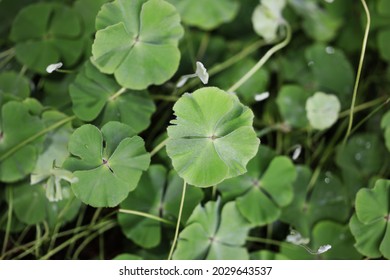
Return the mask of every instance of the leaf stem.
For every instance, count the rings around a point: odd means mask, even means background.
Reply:
[[[55,71],[61,73],[70,74],[74,72],[73,70],[60,69],[56,69]]]
[[[359,105],[354,107],[354,112],[352,113],[356,113],[372,107],[375,106],[380,103],[384,102],[385,105],[388,101],[389,103],[389,98],[385,96],[384,96],[365,103]],[[351,112],[350,109],[349,109],[340,113],[338,119],[339,117],[339,119],[344,117],[349,116],[350,112]]]
[[[8,200],[8,210],[6,230],[3,243],[2,252],[0,259],[2,259],[6,251],[7,245],[8,247],[8,242],[10,234],[11,224],[12,220],[13,204],[13,195],[12,188],[8,186],[7,188]]]
[[[170,221],[160,217],[147,213],[134,210],[126,209],[119,209],[120,214],[121,213],[130,214],[147,218],[161,222],[167,224],[171,225],[175,225],[174,223]]]
[[[365,122],[369,119],[385,106],[387,104],[390,102],[390,98],[388,98],[385,102],[376,108],[372,111],[356,125],[351,131],[352,134]]]
[[[250,242],[254,242],[268,244],[278,246],[291,246],[292,248],[292,245],[288,243],[276,240],[269,239],[260,237],[258,237],[249,236],[245,239]]]
[[[0,162],[1,162],[10,156],[24,146],[44,135],[49,132],[73,120],[77,117],[75,116],[70,116],[52,125],[33,135],[17,145],[12,148],[2,155],[0,157]]]
[[[155,155],[157,153],[165,146],[169,139],[170,138],[167,138],[160,143],[151,151],[150,155],[151,157]]]
[[[89,243],[97,237],[100,236],[106,231],[112,228],[113,227],[109,224],[108,226],[102,228],[97,231],[86,237],[82,243],[78,247],[73,255],[72,259],[74,260],[78,259],[78,258],[80,254],[85,248]]]
[[[184,204],[186,188],[186,183],[184,180],[182,195],[179,211],[177,223],[173,242],[169,253],[168,260],[171,260],[176,244],[179,232],[180,224],[182,213],[183,208]]]
[[[367,20],[364,37],[363,40],[361,53],[357,72],[357,76],[355,82],[352,99],[349,117],[349,121],[347,131],[343,141],[343,145],[345,145],[351,132],[352,128],[354,113],[354,109],[356,101],[357,93],[358,88],[362,69],[368,38],[370,27],[371,22],[370,13],[366,3],[365,0],[361,0],[361,2],[364,8],[366,15]]]
[[[116,222],[106,221],[99,224],[96,224],[92,230],[92,228],[75,235],[73,237],[62,243],[58,246],[52,250],[50,251],[45,255],[41,257],[41,260],[46,260],[57,253],[78,240],[91,234],[90,230],[91,231],[96,230],[102,233],[103,232],[108,230],[116,226]]]
[[[15,51],[15,50],[14,48],[10,48],[10,49],[4,51],[0,53],[0,59],[9,55],[14,55]]]
[[[122,88],[118,90],[118,91],[113,94],[115,95],[112,95],[109,99],[109,101],[113,101],[117,98],[127,90],[127,88],[123,88],[122,86]]]
[[[286,21],[285,23],[286,31],[286,35],[285,39],[267,51],[265,55],[259,60],[257,64],[238,81],[226,91],[230,92],[234,92],[243,84],[255,74],[270,58],[271,56],[288,45],[291,39],[291,37],[292,33],[290,25]]]
[[[38,258],[40,254],[40,249],[42,242],[42,236],[41,229],[39,224],[36,224],[36,235],[35,250],[35,254],[36,258]]]
[[[0,65],[0,69],[7,65],[7,63],[8,63],[12,60],[15,55],[16,54],[13,53],[9,54],[9,55],[5,57],[3,61],[1,61]]]
[[[151,95],[151,97],[155,100],[161,100],[171,102],[176,102],[178,99],[179,98],[175,96],[159,95]]]

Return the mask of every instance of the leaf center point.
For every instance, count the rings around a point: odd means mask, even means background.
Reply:
[[[105,165],[110,171],[110,172],[114,173],[108,162],[109,161],[103,158],[102,161],[103,165]]]

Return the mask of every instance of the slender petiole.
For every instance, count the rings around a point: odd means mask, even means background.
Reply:
[[[366,14],[367,22],[365,30],[365,32],[363,40],[362,47],[359,64],[358,67],[357,74],[354,87],[351,105],[349,117],[349,121],[347,130],[343,143],[345,145],[347,141],[352,129],[354,113],[354,109],[356,101],[357,92],[359,84],[365,54],[368,38],[370,28],[371,20],[370,13],[366,3],[365,0],[361,0],[361,2],[364,8]]]
[[[174,239],[169,253],[168,260],[171,260],[174,250],[176,245],[179,232],[180,224],[182,213],[183,208],[184,204],[186,188],[186,183],[184,180],[184,182],[181,201],[179,211],[176,227]]]

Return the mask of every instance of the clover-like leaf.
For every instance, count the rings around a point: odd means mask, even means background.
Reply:
[[[349,214],[349,205],[347,195],[347,189],[336,176],[329,172],[324,173],[319,175],[318,179],[311,192],[307,193],[307,188],[310,182],[312,175],[311,170],[305,166],[297,166],[297,178],[293,185],[294,189],[294,197],[292,202],[286,207],[282,209],[281,220],[291,225],[305,237],[310,235],[313,225],[317,222],[324,219],[331,220],[336,222],[345,223]]]
[[[255,226],[263,225],[275,221],[281,215],[281,207],[287,206],[293,200],[293,191],[292,184],[295,180],[296,176],[296,172],[293,164],[290,159],[284,156],[280,156],[274,157],[273,153],[269,152],[270,159],[267,159],[267,154],[262,152],[267,149],[259,149],[257,156],[249,162],[247,173],[238,177],[227,180],[217,186],[221,192],[224,199],[228,199],[236,198],[237,208],[243,216]],[[266,165],[262,164],[263,161],[270,163]]]
[[[42,144],[44,137],[34,137],[44,129],[44,125],[41,119],[36,116],[31,115],[28,108],[25,104],[15,101],[10,101],[2,107],[0,123],[0,181],[7,182],[14,182],[20,180],[33,171],[37,160],[38,154]]]
[[[388,259],[390,258],[390,180],[385,180],[381,179],[376,181],[375,185],[373,189],[362,189],[357,193],[355,206],[356,210],[356,214],[350,219],[350,228],[356,240],[355,246],[359,252],[372,258],[383,256]]]
[[[217,88],[209,87],[200,89],[191,94],[186,93],[177,101],[173,108],[177,118],[171,121],[172,125],[168,127],[168,133],[167,152],[175,169],[182,178],[188,183],[195,186],[206,187],[220,183],[225,179],[237,176],[246,172],[246,163],[255,156],[260,142],[252,126],[253,114],[249,108],[241,104],[236,96],[227,93]]]
[[[83,41],[78,39],[81,35],[81,22],[76,12],[64,5],[57,3],[37,3],[26,7],[18,14],[13,23],[10,36],[11,40],[16,43],[15,49],[17,59],[22,63],[28,66],[29,68],[42,74],[46,73],[46,67],[51,64],[62,60],[67,65],[72,65],[78,60],[82,53],[84,45]]]
[[[134,210],[154,215],[162,218],[168,221],[172,221],[173,226],[178,216],[183,184],[183,180],[172,170],[168,175],[166,169],[160,165],[152,165],[143,175],[140,180],[139,185],[119,206],[125,210]],[[161,224],[159,221],[125,213],[118,213],[118,221],[121,228],[126,237],[132,240],[137,244],[145,248],[151,248],[160,244],[161,238]],[[184,204],[187,206],[183,209],[181,221],[185,224],[192,211],[202,198],[203,194],[200,189],[191,186],[187,186],[186,194]]]
[[[282,15],[282,11],[286,4],[286,0],[261,0],[261,2],[255,9],[252,15],[252,21],[255,32],[260,36],[264,38],[266,42],[271,42],[277,39],[277,32],[279,27],[284,21]]]
[[[234,0],[221,0],[217,1],[201,0],[167,0],[176,6],[181,15],[183,22],[188,25],[197,27],[206,30],[210,30],[214,29],[224,23],[231,22],[237,14],[239,9],[239,5],[238,1]]]
[[[354,82],[354,71],[352,66],[348,59],[342,50],[330,46],[326,46],[322,44],[316,44],[306,49],[305,52],[306,61],[309,67],[309,71],[313,74],[311,80],[312,87],[317,91],[320,91],[332,93],[336,95],[342,104],[342,108],[346,108],[350,105],[350,101]]]
[[[285,122],[294,127],[303,128],[308,125],[308,120],[306,116],[305,108],[307,99],[309,98],[309,94],[302,87],[295,85],[286,85],[281,88],[276,101],[281,114],[284,118]]]
[[[64,162],[63,168],[73,171],[74,175],[78,180],[72,184],[72,188],[76,196],[83,202],[95,207],[113,207],[117,205],[125,199],[130,191],[135,189],[143,171],[148,168],[150,161],[150,155],[146,153],[143,140],[138,136],[134,136],[134,132],[127,125],[116,122],[109,122],[103,127],[101,131],[95,126],[87,124],[75,130],[70,139],[68,148],[72,156]]]
[[[179,259],[183,260],[192,259],[212,259],[216,260],[243,259],[249,259],[248,251],[243,246],[245,243],[248,232],[251,227],[238,211],[234,202],[230,202],[224,205],[222,212],[220,209],[220,200],[216,202],[208,202],[204,207],[199,205],[195,208],[184,229],[180,234],[176,249],[173,255],[173,259]]]
[[[320,92],[316,92],[313,96],[307,99],[306,104],[306,108],[307,118],[309,121],[311,126],[315,129],[322,130],[326,129],[330,127],[337,121],[338,117],[341,107],[341,105],[338,99],[335,95],[327,94]]]
[[[92,49],[94,63],[102,73],[114,74],[118,83],[124,87],[138,90],[144,89],[153,84],[162,84],[172,77],[178,68],[180,57],[180,52],[177,46],[179,40],[183,34],[183,29],[180,24],[180,17],[174,6],[162,0],[135,0],[131,1],[123,0],[117,0],[104,5],[96,17],[96,26],[97,30]]]
[[[390,111],[388,111],[382,118],[381,123],[381,127],[384,131],[384,135],[386,147],[387,147],[388,151],[390,151]]]
[[[70,85],[69,90],[73,105],[73,110],[77,117],[85,121],[90,121],[96,119],[101,113],[101,122],[104,124],[110,121],[119,121],[128,125],[137,133],[148,127],[150,123],[150,118],[156,108],[147,91],[134,91],[121,88],[117,83],[114,78],[99,72],[88,60],[76,78],[74,82]]]
[[[16,100],[21,101],[26,98],[30,95],[30,89],[29,80],[20,74],[13,71],[5,71],[0,74],[0,107],[8,101],[12,100]]]

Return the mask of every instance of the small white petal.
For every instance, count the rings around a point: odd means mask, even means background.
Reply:
[[[302,146],[301,145],[297,145],[299,146],[294,150],[292,157],[293,160],[299,159],[298,158],[300,155],[302,150]]]
[[[62,62],[58,62],[60,63],[50,64],[51,65],[47,66],[46,71],[49,73],[51,73],[57,70],[63,66],[63,63]]]
[[[317,254],[321,254],[331,249],[332,247],[332,246],[328,244],[326,245],[320,246],[320,247],[317,252]]]
[[[260,102],[258,101],[262,101],[266,99],[270,96],[270,94],[267,90],[267,92],[265,92],[258,94],[255,95],[255,101]]]
[[[296,231],[292,231],[291,234],[290,234],[286,237],[286,241],[293,244],[297,245],[308,244],[310,240],[307,238],[303,238],[300,233]]]
[[[202,82],[203,84],[207,84],[209,79],[209,73],[208,75],[207,70],[202,63],[198,61],[197,63],[196,61],[196,73],[195,73],[199,78]]]

